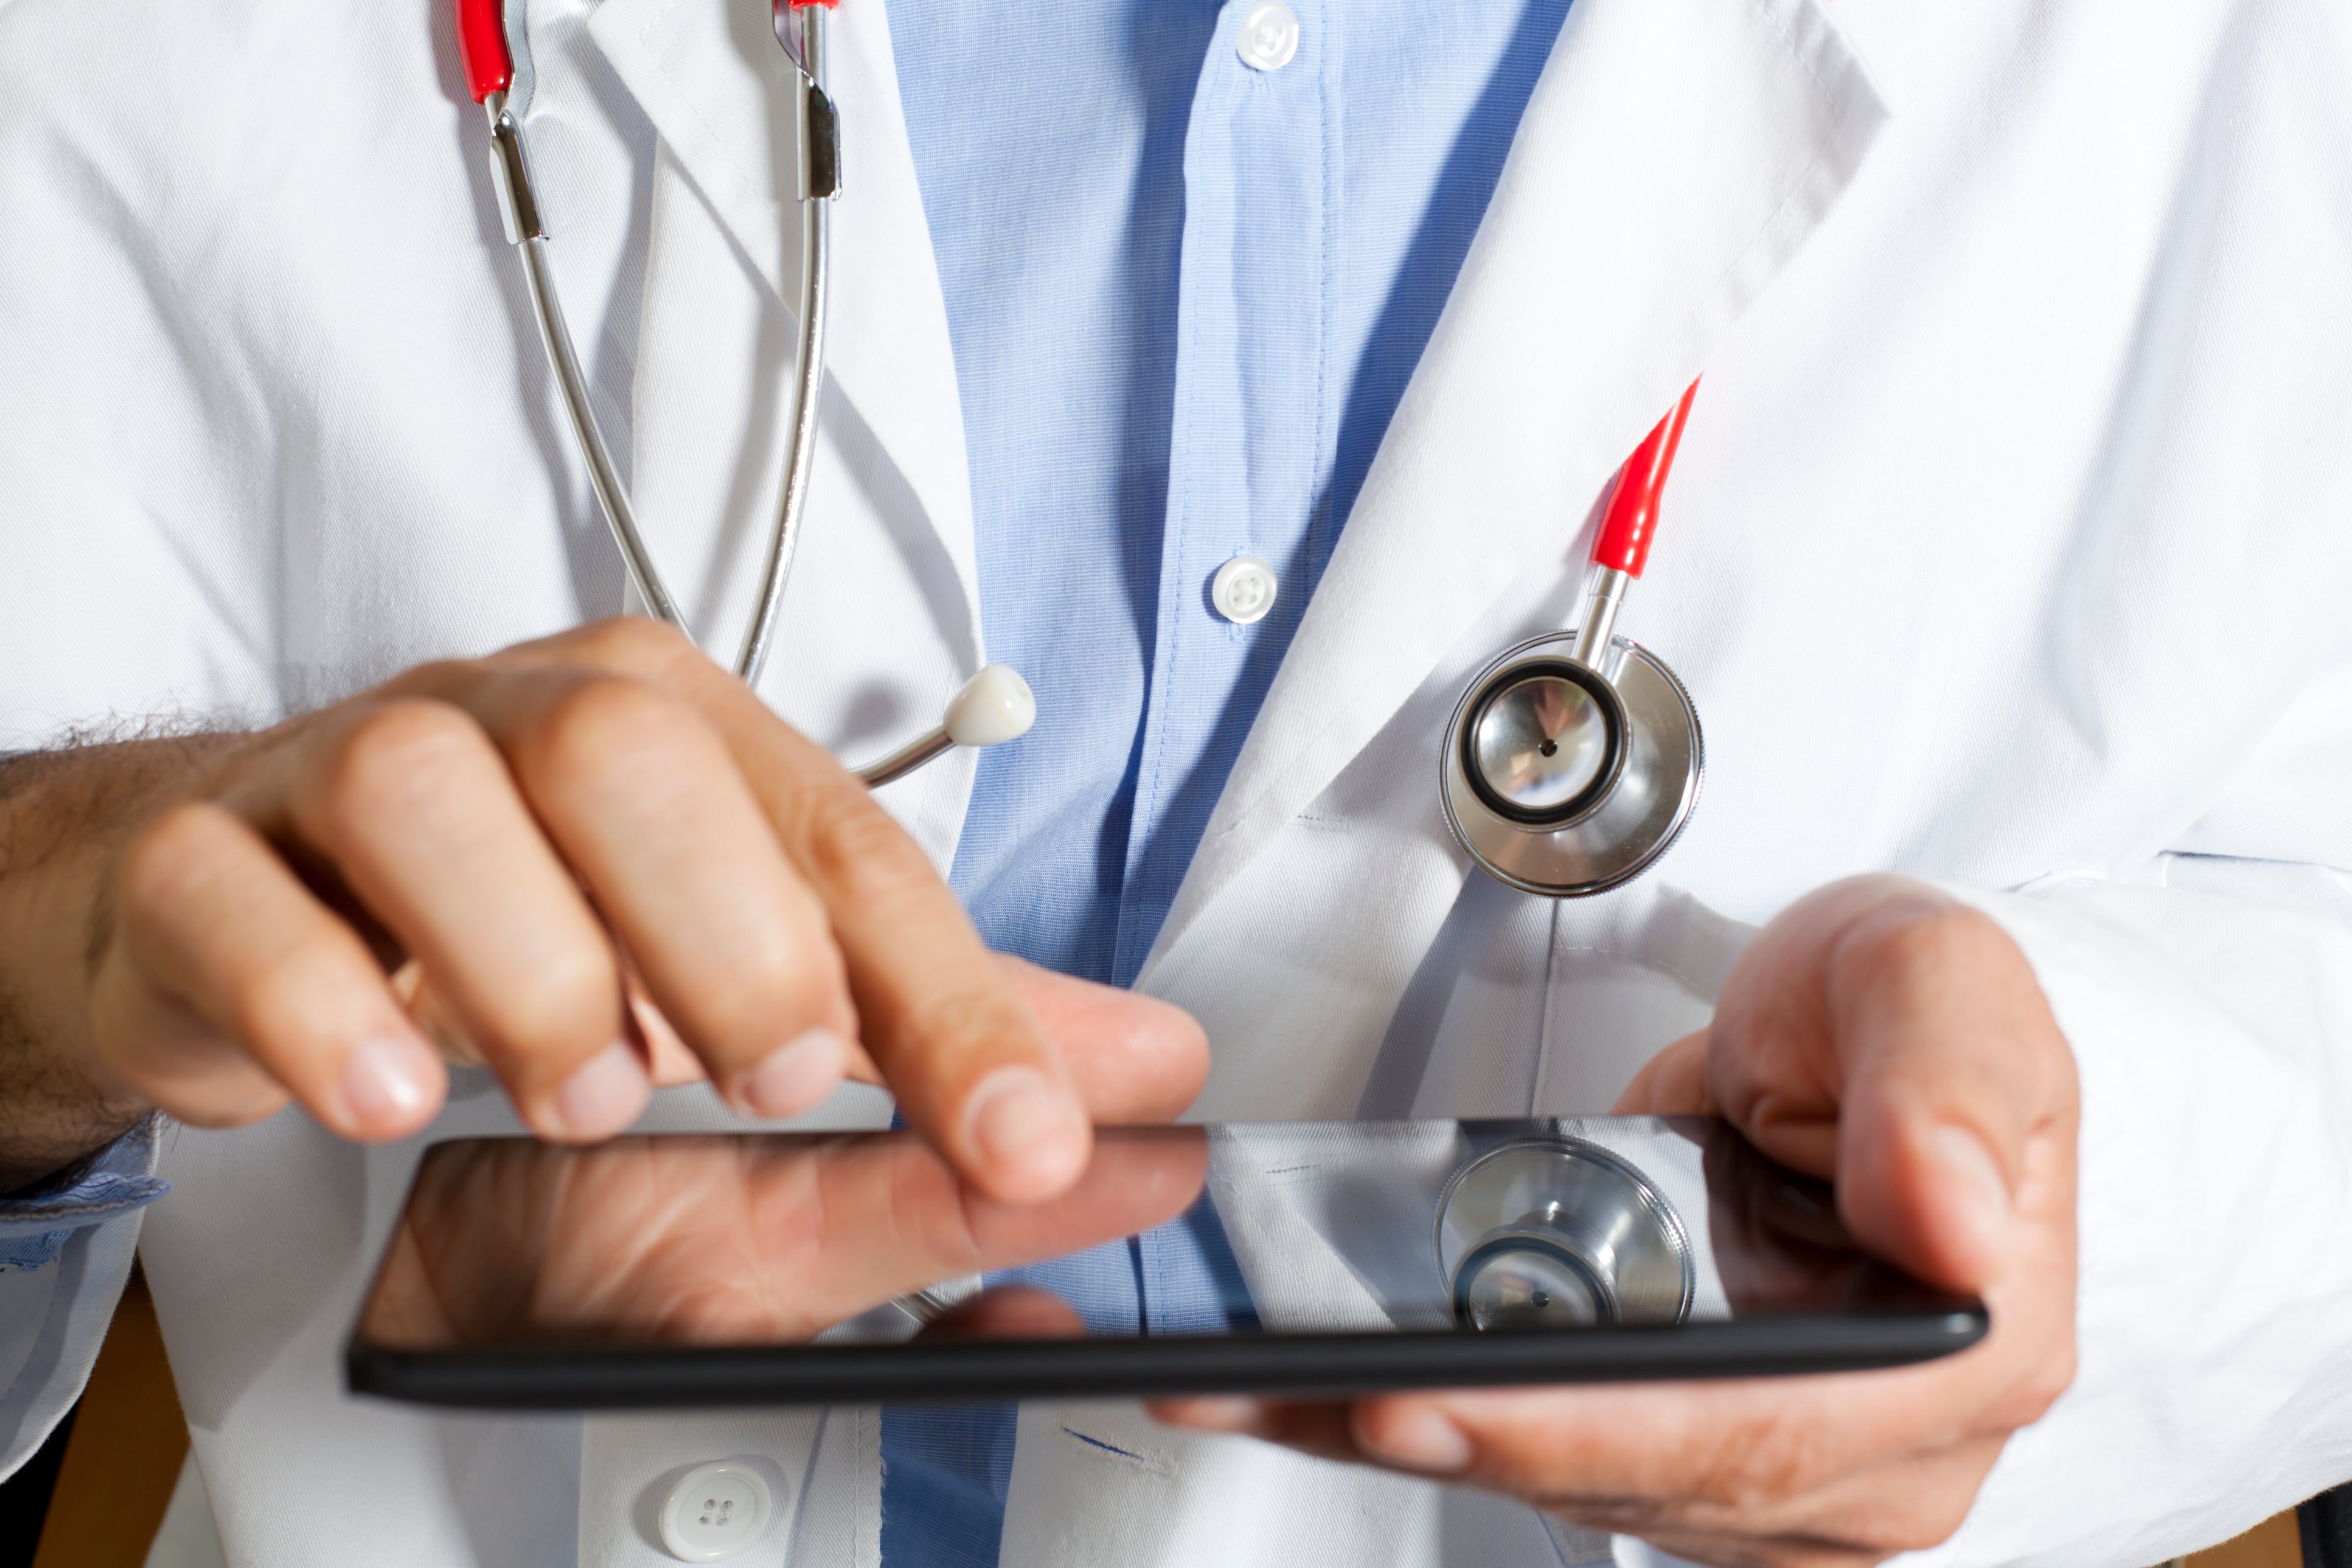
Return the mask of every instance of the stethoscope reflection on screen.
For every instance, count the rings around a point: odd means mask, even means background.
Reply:
[[[1687,1233],[1677,1213],[1648,1176],[1617,1155],[1583,1139],[1563,1135],[1507,1143],[1470,1158],[1454,1173],[1438,1201],[1435,1233],[1438,1269],[1457,1323],[1482,1332],[1680,1322],[1689,1312],[1696,1291],[1696,1269]]]
[[[1656,655],[1612,632],[1626,591],[1642,572],[1695,385],[1621,469],[1595,541],[1580,624],[1507,649],[1475,678],[1453,714],[1441,750],[1441,797],[1450,828],[1480,868],[1519,891],[1558,898],[1597,894],[1641,874],[1673,844],[1695,807],[1705,767],[1700,727],[1688,692]],[[843,189],[841,118],[824,86],[826,13],[835,0],[772,0],[773,32],[792,68],[799,133],[800,264],[793,390],[781,491],[752,614],[733,664],[739,676],[756,684],[772,644],[779,609],[803,524],[818,425],[831,277],[830,207]],[[499,0],[455,0],[459,50],[470,94],[489,117],[491,172],[509,241],[518,251],[541,340],[595,494],[637,593],[654,615],[684,630],[686,622],[650,554],[590,403],[588,389],[561,308],[517,110],[509,100],[524,32]],[[956,746],[992,746],[1024,735],[1035,718],[1035,699],[1016,671],[991,664],[954,695],[939,727],[858,773],[873,787],[902,777]]]

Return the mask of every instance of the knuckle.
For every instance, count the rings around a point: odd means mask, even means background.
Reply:
[[[117,907],[121,917],[134,924],[145,924],[163,913],[184,906],[193,891],[210,879],[226,845],[228,824],[222,808],[196,801],[172,806],[143,825],[128,841],[117,863],[116,886]]]
[[[787,937],[760,946],[729,961],[727,983],[710,988],[698,1001],[698,1025],[721,1045],[764,1046],[825,1019],[846,1001],[845,970],[837,950],[829,943],[795,942]]]
[[[532,761],[565,778],[592,777],[625,768],[639,757],[660,761],[672,772],[683,749],[692,745],[698,730],[689,715],[650,685],[628,675],[590,674],[574,681],[551,700],[531,732]]]
[[[475,769],[489,748],[488,738],[470,716],[453,705],[428,697],[403,697],[377,704],[354,716],[320,758],[314,797],[336,826],[344,829],[361,828],[429,794]]]
[[[611,953],[593,944],[571,944],[538,956],[529,968],[529,983],[502,988],[480,1022],[486,1046],[505,1068],[535,1079],[542,1071],[554,1073],[608,1044],[620,1028],[620,977]]]
[[[1999,1413],[2000,1425],[2012,1430],[2038,1421],[2073,1384],[2077,1354],[2071,1339],[2049,1354],[2037,1358],[2022,1375],[2009,1400],[2005,1401]]]
[[[1924,975],[1942,971],[1977,956],[1985,948],[1988,933],[1998,936],[1998,927],[1973,908],[1955,904],[1905,901],[1890,907],[1862,934],[1861,943],[1872,963],[1894,973]]]
[[[804,805],[807,831],[803,836],[812,873],[831,885],[855,889],[865,897],[881,899],[918,887],[935,878],[929,862],[892,818],[861,791],[825,789],[813,791]]]
[[[1896,894],[1863,915],[1838,937],[1829,961],[1832,990],[1907,999],[1909,1005],[1933,1004],[1948,994],[1955,981],[1965,977],[1969,994],[1997,1007],[2017,991],[2009,979],[2032,985],[2031,967],[2000,926],[1983,913],[1927,889],[1913,895]]]
[[[225,1002],[240,1038],[273,1060],[290,1065],[319,1044],[312,1021],[319,1017],[321,994],[331,983],[332,972],[323,943],[315,937],[299,938],[270,954],[267,962],[253,965],[236,977]]]
[[[683,632],[650,616],[622,615],[593,622],[570,635],[574,650],[583,660],[601,668],[651,678],[672,667],[682,657],[702,658],[699,650]]]
[[[441,694],[478,681],[489,666],[483,660],[439,659],[414,665],[370,694],[378,699]]]

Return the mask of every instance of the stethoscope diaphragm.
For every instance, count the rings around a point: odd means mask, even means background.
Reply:
[[[1520,891],[1556,897],[1583,896],[1605,891],[1641,874],[1670,848],[1695,810],[1704,779],[1704,740],[1695,704],[1672,669],[1637,643],[1616,637],[1600,673],[1573,659],[1579,632],[1539,637],[1504,652],[1473,681],[1454,711],[1442,760],[1441,794],[1448,825],[1482,869]],[[1566,666],[1607,694],[1580,706],[1564,701],[1556,689]],[[1591,782],[1571,793],[1543,765],[1565,754],[1573,767],[1589,767]],[[1604,759],[1588,766],[1581,758],[1597,751]],[[1545,738],[1555,746],[1549,757],[1539,750]]]

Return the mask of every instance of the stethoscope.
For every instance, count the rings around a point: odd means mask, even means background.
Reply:
[[[1671,846],[1695,807],[1705,768],[1700,726],[1688,693],[1661,659],[1612,630],[1628,586],[1641,575],[1695,385],[1621,469],[1596,538],[1580,625],[1511,647],[1480,672],[1454,711],[1441,751],[1442,800],[1451,829],[1479,866],[1515,889],[1558,898],[1595,894],[1638,876]],[[842,192],[841,120],[824,88],[826,11],[837,0],[772,0],[774,35],[794,70],[795,110],[799,117],[801,258],[793,400],[782,487],[754,609],[733,666],[751,685],[765,665],[804,516],[817,433],[829,299],[831,203]],[[503,0],[455,0],[460,55],[470,94],[489,118],[491,172],[508,240],[518,251],[539,332],[594,491],[635,590],[653,614],[684,630],[686,623],[648,549],[593,412],[559,300],[517,110],[508,101],[523,33],[506,17]],[[1024,735],[1035,719],[1035,698],[1016,671],[991,664],[954,694],[940,726],[857,773],[872,787],[890,782],[957,746],[992,746]]]
[[[782,492],[768,542],[755,607],[733,665],[747,685],[756,685],[771,651],[780,608],[803,522],[816,443],[829,303],[831,203],[843,187],[838,110],[824,88],[826,10],[837,0],[772,0],[773,33],[794,68],[801,154],[798,185],[801,255],[792,419],[786,440]],[[595,495],[635,591],[655,616],[685,631],[687,624],[647,547],[596,418],[559,300],[548,253],[548,238],[525,157],[520,120],[509,100],[518,55],[528,60],[519,7],[510,29],[502,0],[456,0],[457,35],[469,94],[489,118],[491,172],[508,241],[517,249],[540,335]],[[957,746],[986,747],[1025,734],[1036,716],[1034,695],[1016,671],[990,664],[954,693],[938,727],[856,773],[872,788],[896,780]]]
[[[1612,630],[1627,590],[1642,575],[1655,530],[1660,501],[1696,388],[1695,382],[1620,469],[1593,542],[1580,622],[1574,630],[1538,637],[1507,650],[1475,676],[1453,712],[1441,753],[1441,799],[1452,831],[1481,868],[1511,887],[1549,897],[1580,897],[1608,891],[1643,873],[1670,848],[1695,808],[1704,775],[1704,745],[1696,710],[1686,689],[1662,659]]]

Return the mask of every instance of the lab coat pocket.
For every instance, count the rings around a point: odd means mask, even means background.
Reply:
[[[1707,1024],[1729,969],[1757,928],[1722,915],[1686,893],[1663,883],[1643,883],[1594,901],[1560,904],[1552,925],[1543,1002],[1540,1047],[1528,1111],[1538,1115],[1606,1114],[1637,1071],[1666,1044]]]
[[[1590,900],[1551,900],[1514,891],[1486,877],[1470,877],[1395,1009],[1370,1070],[1357,1114],[1367,1119],[1605,1114],[1633,1074],[1666,1043],[1706,1023],[1724,979],[1754,928],[1718,915],[1685,893],[1662,883],[1643,883]]]

